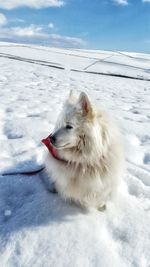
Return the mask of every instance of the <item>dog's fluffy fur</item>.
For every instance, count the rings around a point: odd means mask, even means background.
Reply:
[[[61,159],[65,159],[65,161],[58,160],[54,158],[48,153],[46,160],[46,166],[50,179],[55,182],[56,189],[64,199],[73,201],[87,207],[95,207],[99,209],[103,208],[108,200],[110,200],[115,193],[122,174],[123,160],[122,144],[119,131],[106,112],[98,111],[91,103],[87,95],[82,92],[79,97],[75,97],[72,91],[64,106],[56,125],[53,134],[55,141],[54,145]]]

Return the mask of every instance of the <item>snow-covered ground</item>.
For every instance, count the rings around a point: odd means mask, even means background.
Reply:
[[[5,267],[71,267],[150,267],[150,261],[150,118],[150,55],[134,53],[123,53],[117,52],[59,49],[44,47],[20,45],[5,43],[0,43],[0,174],[0,266]],[[94,212],[89,213],[70,203],[66,203],[57,195],[50,194],[47,189],[46,173],[43,171],[35,175],[21,175],[16,173],[37,170],[43,166],[43,155],[46,148],[41,144],[41,139],[50,133],[63,102],[71,88],[79,91],[84,90],[101,106],[108,108],[120,125],[124,136],[127,170],[125,174],[124,183],[115,202],[109,204],[106,212]]]

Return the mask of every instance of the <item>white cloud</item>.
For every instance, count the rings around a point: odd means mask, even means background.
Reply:
[[[0,40],[4,40],[16,42],[21,42],[30,43],[43,44],[60,47],[73,47],[78,48],[82,47],[86,44],[84,40],[80,38],[76,37],[65,36],[57,34],[50,34],[47,32],[43,30],[45,29],[41,26],[39,26],[31,24],[30,26],[26,27],[14,27],[8,28],[4,27],[0,28]]]
[[[24,23],[25,21],[25,20],[18,18],[12,18],[14,19],[9,19],[10,22],[15,22]]]
[[[0,26],[2,26],[6,24],[7,24],[7,19],[1,12],[0,15]]]
[[[52,29],[54,28],[54,24],[53,23],[49,23],[48,26],[51,30]]]
[[[149,2],[150,4],[150,0],[142,0],[142,2]]]
[[[41,8],[54,7],[60,7],[64,5],[64,1],[62,0],[0,0],[0,8],[7,9],[9,10],[12,9],[20,7],[27,7],[39,9]]]
[[[75,47],[80,47],[85,45],[86,44],[84,40],[80,38],[75,37],[65,36],[57,34],[50,34],[51,40],[52,40],[54,45],[60,45],[62,42],[63,46],[73,45]]]
[[[128,1],[129,0],[113,0],[113,1],[115,4],[125,6],[129,4]]]
[[[30,26],[26,27],[14,27],[10,28],[10,30],[11,34],[16,36],[23,37],[36,37],[41,38],[45,37],[45,38],[49,35],[43,32],[43,28],[41,26],[37,26],[32,24]]]
[[[3,27],[5,28],[0,28],[0,39],[6,39],[8,38],[12,40],[23,41],[27,41],[37,39],[37,40],[42,39],[48,38],[48,34],[44,32],[42,27],[31,24],[30,26],[26,27],[13,27],[9,28]]]

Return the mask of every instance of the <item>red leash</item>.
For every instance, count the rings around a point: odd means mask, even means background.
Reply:
[[[69,162],[65,160],[60,158],[58,154],[56,149],[53,146],[50,141],[50,137],[48,135],[48,137],[42,140],[42,142],[47,148],[50,153],[55,159],[65,163],[67,163]],[[24,175],[33,175],[37,174],[45,169],[45,167],[41,167],[40,169],[33,171],[28,171],[13,172],[1,174],[2,176],[15,175],[21,174]]]

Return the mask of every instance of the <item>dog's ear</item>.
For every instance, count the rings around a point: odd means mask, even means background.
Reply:
[[[71,89],[69,93],[69,100],[72,100],[74,97],[74,93],[72,89]]]
[[[73,104],[76,100],[77,97],[76,96],[74,90],[71,89],[69,93],[68,102]]]
[[[83,115],[88,115],[90,117],[94,116],[93,115],[93,109],[89,99],[87,95],[83,92],[82,91],[79,97],[79,103],[82,109]]]

